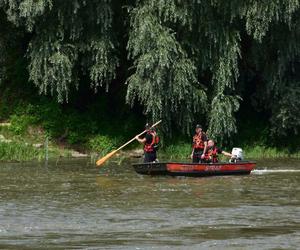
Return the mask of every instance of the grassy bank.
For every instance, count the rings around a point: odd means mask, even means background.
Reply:
[[[43,159],[45,150],[33,145],[44,144],[46,136],[49,138],[49,157],[70,156],[87,154],[97,158],[107,153],[121,145],[129,138],[143,127],[144,121],[138,119],[135,115],[127,114],[126,110],[121,112],[127,119],[119,119],[107,106],[106,100],[80,109],[71,106],[61,105],[48,98],[33,99],[29,104],[27,99],[17,102],[20,98],[16,96],[12,98],[13,104],[1,96],[8,98],[9,94],[15,94],[11,89],[7,94],[0,91],[0,141],[4,142],[0,156],[0,161],[15,160],[22,161]],[[119,108],[116,112],[119,114]]]
[[[120,123],[113,119],[105,116],[99,118],[99,120],[92,119],[90,115],[64,111],[55,103],[47,103],[43,105],[22,105],[11,114],[9,113],[5,114],[3,105],[0,109],[0,117],[4,122],[0,123],[0,161],[18,161],[41,160],[45,159],[45,138],[49,137],[49,158],[72,156],[72,152],[78,151],[86,153],[91,156],[92,161],[106,154],[124,143],[134,134],[141,129],[142,125],[136,124],[133,116],[124,122]],[[244,153],[246,159],[281,158],[300,158],[300,152],[291,153],[288,149],[280,149],[273,147],[263,146],[262,142],[260,146],[252,146],[253,142],[248,145],[242,146]],[[171,161],[190,161],[191,145],[185,141],[188,139],[181,139],[181,141],[173,141],[172,144],[160,149],[159,153],[159,157]],[[138,143],[134,143],[125,149],[142,148]],[[232,148],[224,148],[224,150],[230,152]],[[122,157],[127,157],[125,152]],[[249,135],[244,137],[249,139]]]
[[[46,157],[45,156],[45,151],[43,150],[38,149],[30,145],[23,143],[12,142],[8,143],[0,142],[0,160],[3,161],[24,161],[37,160],[41,160]]]
[[[0,140],[0,161],[17,161],[44,160],[46,155],[46,149],[44,143],[45,138],[44,135],[36,136],[34,141],[29,135],[24,137],[8,136],[9,133],[3,133],[5,129],[0,127],[0,137],[4,134],[8,138],[3,141]],[[300,152],[291,153],[287,150],[283,150],[262,146],[245,146],[243,148],[245,159],[263,159],[286,158],[292,157],[293,158],[300,158]],[[118,141],[114,138],[99,135],[92,140],[92,147],[85,145],[80,146],[87,151],[93,162],[100,156],[102,156],[116,148]],[[160,159],[171,161],[190,161],[191,145],[187,143],[180,142],[160,149],[158,155]],[[63,148],[54,141],[49,141],[48,154],[49,158],[66,157],[72,157],[72,150],[70,149]],[[122,159],[130,157],[132,150],[130,148],[122,154]],[[141,146],[137,144],[132,144],[133,148],[141,149]],[[231,148],[224,148],[225,151],[231,152]],[[226,157],[221,156],[221,160],[227,160]],[[41,143],[34,143],[35,142],[43,142]]]
[[[46,159],[46,150],[44,146],[40,148],[38,148],[34,146],[27,143],[21,142],[0,142],[0,161],[19,161],[19,162],[35,160],[42,161]],[[48,148],[48,152],[47,154],[49,159],[53,158],[64,157],[70,157],[71,155],[70,151],[65,149],[62,149],[56,146],[51,146]]]
[[[242,147],[244,154],[245,159],[266,159],[271,158],[300,158],[300,152],[295,152],[291,153],[286,149],[281,149],[264,146],[244,146],[246,147]],[[189,159],[191,152],[191,146],[190,144],[181,142],[173,145],[168,146],[160,151],[160,156],[166,159],[173,160],[179,160],[183,161]],[[225,148],[222,150],[229,152],[231,152],[231,148]],[[221,159],[227,159],[222,157]]]
[[[63,156],[65,157],[70,156],[70,151],[66,149],[60,147],[56,144],[50,140],[45,145],[46,137],[44,132],[38,127],[28,127],[25,132],[20,134],[15,132],[15,127],[9,123],[4,125],[2,123],[0,126],[0,161],[23,161],[38,160],[40,161],[46,159],[46,147],[47,149],[47,156],[50,158],[54,158]]]
[[[87,136],[85,140],[81,142],[73,143],[68,142],[65,138],[61,139],[58,137],[51,137],[41,125],[35,123],[33,119],[23,115],[20,117],[12,116],[12,119],[5,121],[7,122],[0,123],[0,161],[17,161],[44,160],[46,157],[46,138],[48,138],[47,146],[48,158],[69,157],[75,157],[90,156],[92,161],[94,161],[100,157],[110,152],[123,143],[123,138],[119,136],[115,136],[110,134],[105,135],[95,134]],[[130,149],[139,145],[137,143],[126,147]]]
[[[243,148],[243,149],[245,156],[248,159],[259,159],[278,158],[300,158],[300,151],[294,152],[290,152],[289,150],[285,149],[281,149],[263,146],[247,146]]]

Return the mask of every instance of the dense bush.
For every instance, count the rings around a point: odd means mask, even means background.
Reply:
[[[26,115],[12,115],[10,118],[11,125],[9,128],[12,132],[18,135],[24,134],[28,128],[30,124],[32,124],[35,119],[34,117]]]
[[[88,143],[88,147],[94,152],[96,152],[102,155],[103,155],[117,148],[120,144],[121,143],[120,140],[114,137],[112,138],[108,136],[98,135],[89,140]]]

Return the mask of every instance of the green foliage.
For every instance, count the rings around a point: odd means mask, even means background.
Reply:
[[[25,133],[30,125],[36,123],[36,118],[33,116],[23,114],[21,115],[17,115],[15,114],[10,117],[11,126],[9,128],[11,131],[17,135],[21,135]]]
[[[227,96],[220,94],[213,98],[212,104],[210,124],[208,131],[208,135],[212,138],[217,139],[218,143],[223,144],[224,140],[230,138],[231,135],[237,132],[236,123],[234,116],[234,112],[238,112],[239,106],[238,97],[232,96]]]
[[[244,148],[244,153],[248,160],[249,159],[257,159],[276,158],[299,158],[300,155],[299,152],[290,153],[287,149],[279,149],[274,147],[270,147],[257,145],[258,146],[253,146],[249,147],[249,146]]]
[[[76,52],[71,44],[62,45],[58,42],[54,41],[49,41],[41,40],[43,41],[34,41],[35,43],[31,44],[29,57],[30,55],[31,62],[29,66],[30,78],[39,88],[41,93],[46,94],[49,87],[52,95],[56,90],[58,97],[58,101],[62,102],[65,96],[68,101],[68,92],[71,84],[74,80],[73,71],[74,64],[77,57]],[[41,43],[41,45],[37,44],[39,42]],[[34,49],[38,48],[38,50]]]
[[[176,142],[176,143],[166,146],[161,152],[160,150],[160,155],[162,155],[162,157],[172,161],[173,160],[179,160],[186,161],[191,158],[190,157],[192,150],[192,145],[184,142]]]
[[[61,108],[59,104],[54,102],[47,102],[40,104],[36,105],[36,109],[35,114],[39,119],[41,122],[41,124],[46,131],[50,137],[54,138],[58,137],[64,133],[64,123],[63,125],[64,119],[64,115]]]
[[[29,104],[30,105],[22,106],[18,106],[10,117],[9,119],[11,123],[11,125],[9,128],[13,133],[17,135],[21,135],[25,133],[30,125],[36,124],[40,121],[39,120],[34,114],[35,110],[35,108],[33,105]]]
[[[45,157],[45,153],[44,150],[34,148],[33,146],[22,143],[13,142],[7,143],[0,142],[0,160],[3,161],[20,161],[39,160],[43,159]]]
[[[209,135],[222,143],[230,141],[237,131],[237,123],[236,118],[242,105],[251,106],[258,112],[266,114],[265,120],[270,132],[268,138],[296,135],[300,128],[299,86],[300,30],[300,0],[254,0],[250,1],[230,0],[187,1],[179,0],[139,0],[135,1],[89,0],[62,1],[54,0],[1,0],[0,5],[0,81],[6,85],[27,74],[16,74],[16,62],[23,60],[28,70],[28,80],[38,87],[40,93],[56,95],[59,103],[72,100],[74,91],[79,90],[79,97],[86,96],[86,86],[100,93],[95,103],[103,101],[108,96],[102,91],[101,86],[112,90],[112,95],[117,95],[122,104],[118,103],[120,110],[125,102],[138,108],[133,112],[140,114],[139,103],[148,119],[152,121],[163,119],[163,131],[170,136],[172,128],[180,129],[187,134],[191,131],[191,126],[200,120],[208,125]],[[88,140],[89,134],[102,134],[98,127],[109,127],[97,121],[93,123],[94,118],[98,116],[96,112],[78,117],[71,111],[61,111],[62,107],[49,104],[54,110],[45,106],[33,114],[55,138],[65,134],[70,143],[81,143]],[[27,125],[19,125],[15,132],[20,133]],[[105,113],[113,106],[107,105],[101,112]],[[1,108],[1,114],[10,112]],[[79,120],[86,119],[86,125]]]
[[[145,106],[145,113],[151,116],[152,121],[162,118],[164,123],[168,126],[175,117],[180,126],[186,131],[190,131],[190,126],[194,119],[194,114],[198,113],[205,110],[206,95],[203,89],[199,84],[197,79],[196,68],[193,62],[176,39],[175,32],[161,22],[160,16],[177,20],[178,16],[172,16],[175,6],[168,6],[160,11],[159,6],[150,1],[145,1],[145,4],[141,4],[131,11],[131,30],[128,43],[129,54],[134,60],[135,73],[128,78],[127,102],[133,105],[136,98]],[[164,3],[168,4],[166,0]]]
[[[78,87],[78,71],[85,74],[90,71],[91,84],[95,89],[104,83],[108,88],[108,84],[115,75],[115,69],[118,63],[115,53],[115,47],[113,43],[111,1],[104,0],[100,1],[84,1],[80,0],[74,1],[42,0],[35,1],[31,0],[3,0],[1,5],[7,16],[7,19],[17,26],[25,29],[25,31],[32,33],[32,38],[28,45],[28,52],[29,64],[28,68],[30,78],[39,89],[41,93],[47,94],[49,90],[52,95],[57,94],[58,101],[61,102],[68,99],[68,95],[71,87]]]
[[[103,155],[117,148],[120,144],[120,140],[114,137],[112,138],[108,136],[100,135],[98,135],[93,138],[91,138],[88,142],[88,147],[89,147],[91,151],[96,152],[102,155]]]
[[[299,151],[291,152],[287,149],[266,146],[264,145],[258,145],[253,144],[249,145],[244,145],[243,150],[245,158],[249,160],[254,159],[261,159],[288,158],[292,157],[293,158],[299,158],[300,156]],[[183,142],[178,142],[168,146],[161,151],[160,150],[159,158],[165,159],[169,161],[188,161],[192,150],[191,145]],[[228,161],[228,158],[220,154],[219,159],[221,161]],[[230,152],[230,149],[223,149],[226,151]]]
[[[300,117],[300,111],[299,107],[300,103],[300,91],[299,82],[294,83],[289,86],[284,88],[280,97],[278,103],[274,103],[273,110],[274,114],[271,120],[273,129],[272,130],[273,134],[281,136],[287,136],[290,134],[299,134],[300,124],[299,115]]]

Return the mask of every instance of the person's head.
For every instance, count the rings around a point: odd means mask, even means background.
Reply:
[[[212,147],[216,144],[215,143],[213,140],[209,140],[207,144],[209,148],[210,147]]]
[[[197,123],[195,130],[196,133],[198,134],[202,132],[202,126],[198,124]]]
[[[145,128],[146,131],[149,131],[151,128],[150,124],[148,123],[146,123]]]

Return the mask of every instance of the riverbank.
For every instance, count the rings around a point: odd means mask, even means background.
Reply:
[[[44,160],[47,156],[47,152],[49,158],[68,157],[90,157],[92,162],[120,146],[142,129],[146,121],[144,116],[140,115],[139,111],[134,111],[127,107],[117,105],[112,97],[102,97],[100,101],[86,102],[84,106],[72,104],[63,105],[48,97],[36,97],[34,90],[23,82],[21,87],[28,86],[21,93],[17,91],[18,87],[13,85],[9,87],[0,86],[0,161],[17,161]],[[270,138],[265,124],[260,124],[254,119],[247,117],[246,122],[239,129],[239,136],[233,138],[234,146],[243,148],[246,159],[280,158],[300,158],[300,141],[296,137],[284,144],[280,141],[276,144]],[[159,159],[175,161],[189,161],[191,152],[190,138],[177,131],[175,139],[167,140],[169,145],[165,144],[159,151]],[[135,150],[142,147],[137,143],[132,143],[118,156],[113,159],[120,161],[125,158],[142,156],[142,152],[136,154]],[[298,149],[298,152],[290,153],[289,149]],[[231,147],[225,147],[225,151],[231,151]],[[271,147],[269,145],[278,145],[282,148]]]
[[[5,122],[7,123],[0,123],[0,161],[11,162],[19,162],[35,160],[42,161],[46,159],[56,158],[61,157],[76,157],[80,153],[72,149],[66,148],[60,145],[47,137],[46,133],[40,127],[36,126],[31,126],[27,128],[25,133],[20,133],[16,132],[15,127],[11,126],[11,123]]]
[[[28,122],[21,123],[19,119],[11,119],[13,120],[0,123],[0,161],[28,161],[35,160],[42,161],[46,159],[63,157],[67,158],[84,157],[90,157],[92,162],[116,148],[123,143],[123,139],[107,135],[95,135],[90,138],[87,143],[70,144],[50,137],[42,127]],[[286,149],[279,149],[260,145],[250,146],[243,146],[245,158],[253,160],[257,159],[280,158],[300,158],[300,152],[290,152]],[[180,141],[164,147],[159,150],[159,158],[171,161],[189,161],[191,152],[191,144]],[[132,143],[125,151],[120,152],[118,159],[119,162],[127,158],[135,158],[142,157],[141,145]],[[224,148],[224,150],[230,152],[231,148]],[[221,158],[221,160],[226,160],[226,158]]]
[[[79,152],[69,146],[59,144],[52,140],[47,140],[46,135],[35,136],[35,140],[27,136],[23,137],[14,136],[6,138],[3,134],[3,127],[0,126],[0,161],[17,161],[19,162],[36,160],[41,161],[46,159],[65,158],[89,157],[93,163],[95,161],[100,157],[114,149],[113,145],[106,149],[98,152],[90,150],[82,145],[81,148],[83,152]],[[243,148],[245,158],[249,160],[268,159],[293,158],[300,158],[300,152],[291,153],[287,150],[279,150],[279,149],[262,146],[255,146],[253,147],[247,146]],[[179,143],[177,144],[169,145],[159,150],[158,155],[159,159],[162,159],[170,161],[190,161],[191,147],[189,143]],[[114,159],[121,163],[124,160],[128,158],[142,158],[143,152],[139,144],[135,146],[129,149],[121,151]],[[226,157],[221,156],[221,160],[227,161]],[[232,149],[223,149],[229,153]]]

